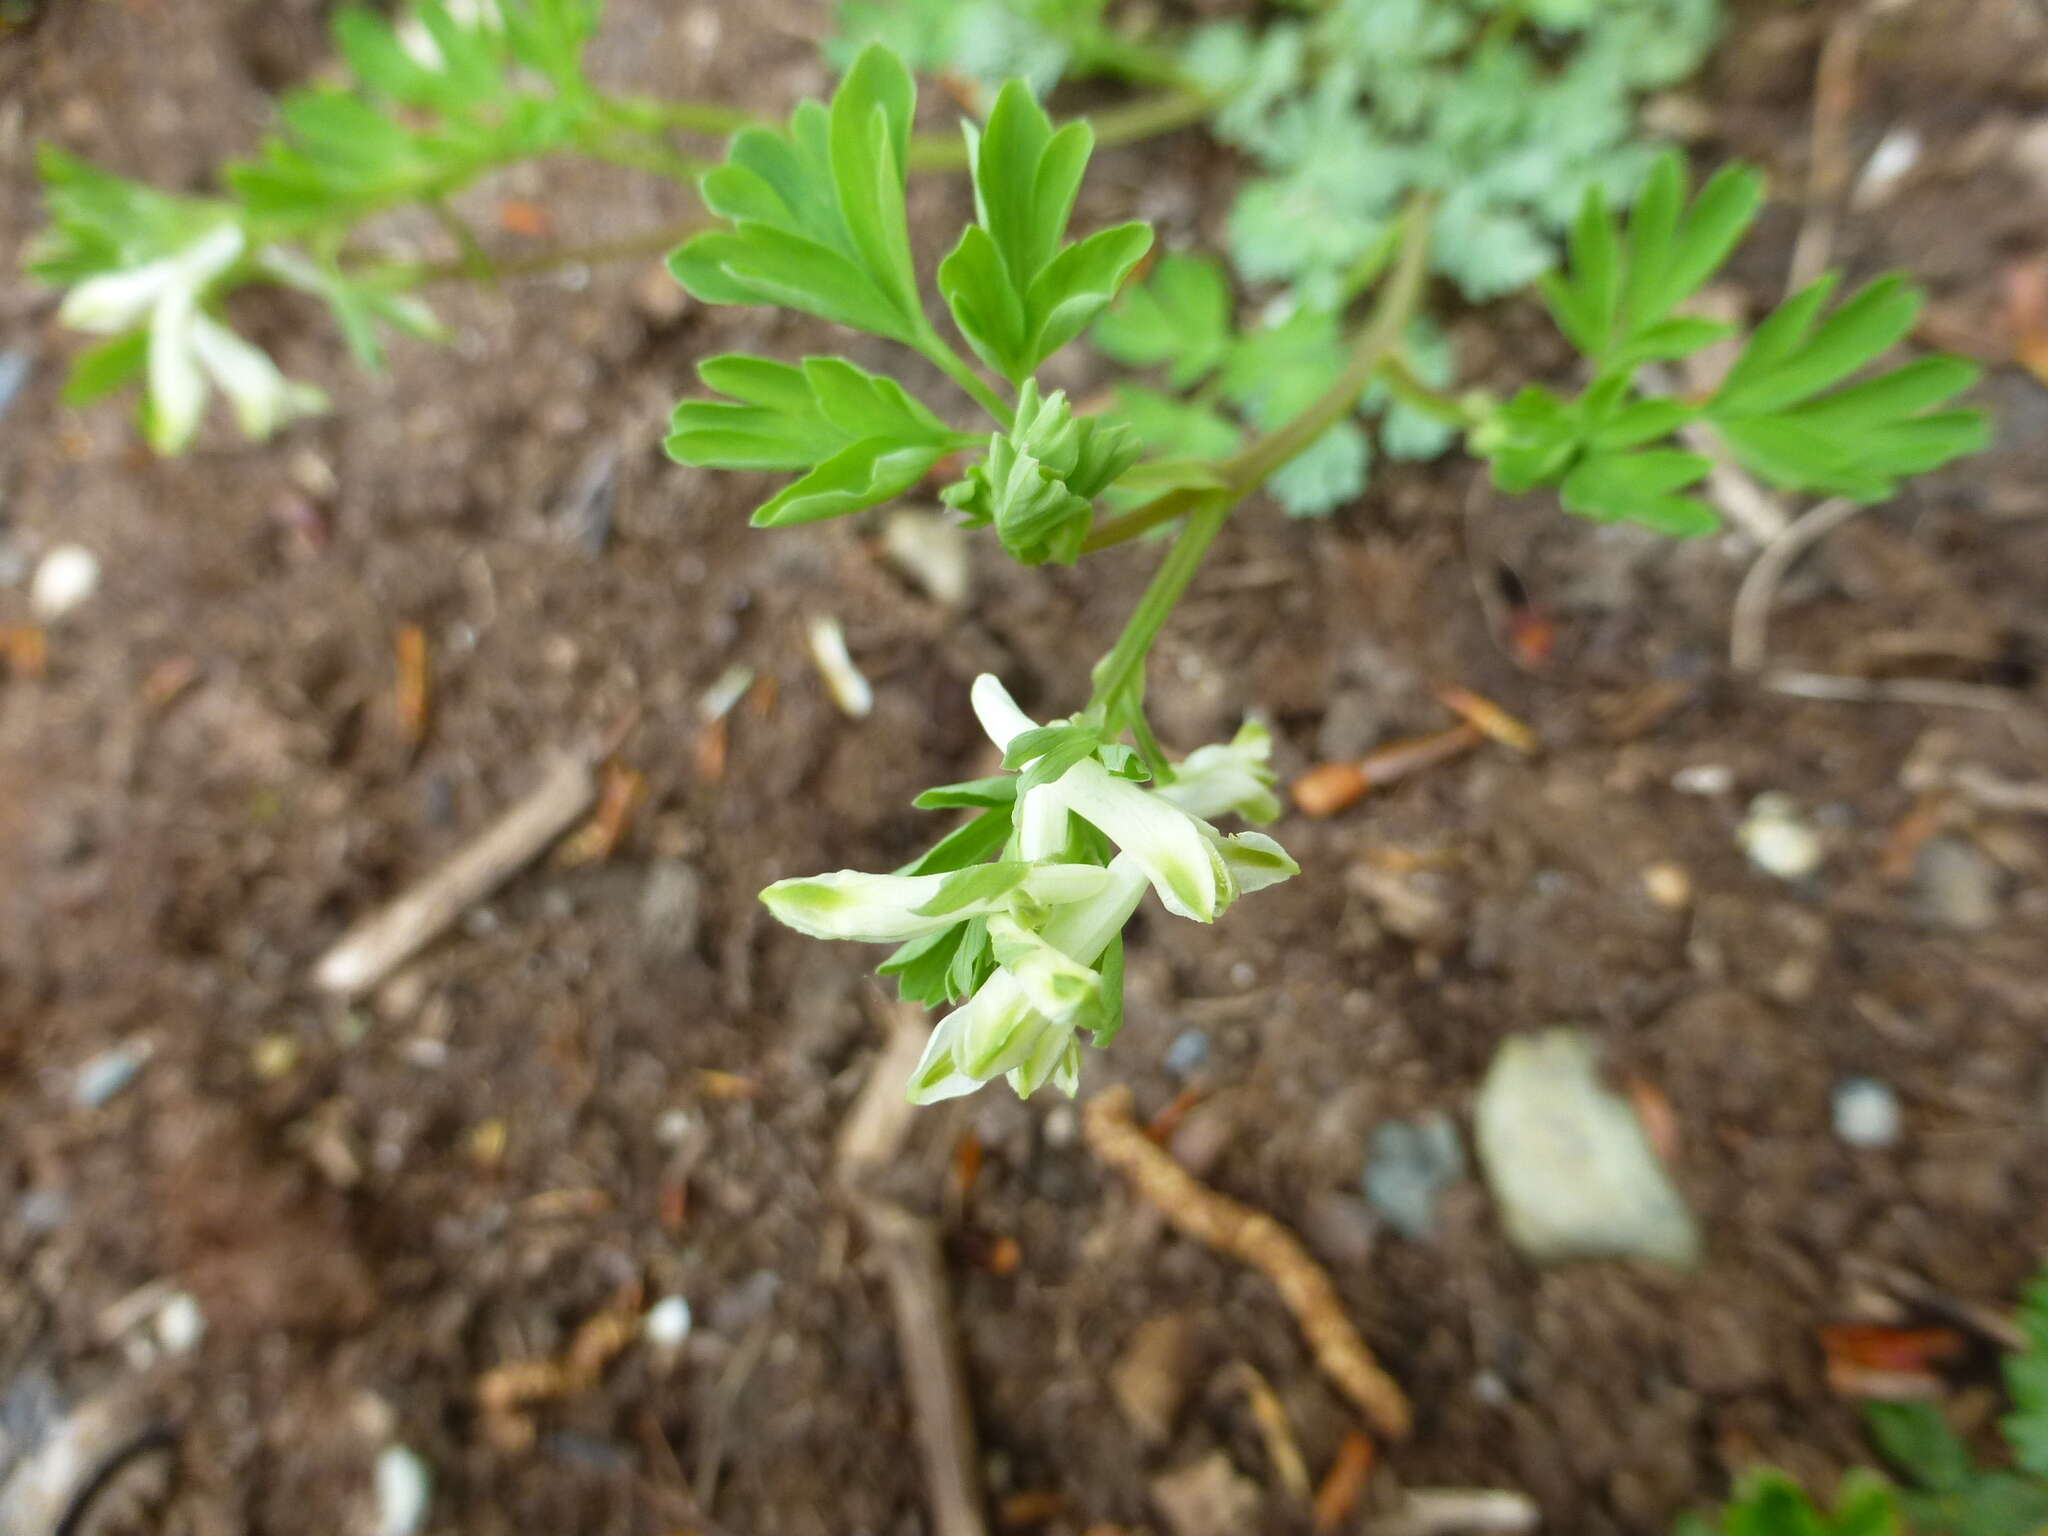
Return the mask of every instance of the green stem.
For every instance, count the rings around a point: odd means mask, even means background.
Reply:
[[[1147,504],[1097,525],[1083,545],[1083,554],[1109,548],[1192,513],[1212,497],[1225,496],[1232,507],[1351,412],[1360,396],[1396,349],[1421,299],[1427,268],[1433,209],[1420,199],[1404,212],[1401,244],[1393,270],[1381,290],[1372,313],[1354,343],[1350,359],[1339,378],[1306,409],[1219,466],[1226,483],[1224,490],[1188,489],[1169,492]]]
[[[1199,493],[1187,522],[1154,575],[1113,648],[1095,668],[1089,709],[1111,709],[1139,679],[1155,638],[1185,592],[1213,540],[1241,498],[1228,490]]]
[[[1014,411],[957,351],[953,349],[935,332],[927,329],[926,336],[914,345],[918,351],[942,370],[959,387],[979,404],[1007,431],[1014,425]]]
[[[1394,395],[1404,404],[1446,423],[1463,428],[1474,424],[1473,414],[1458,397],[1430,386],[1418,376],[1403,354],[1393,353],[1384,359],[1379,373]]]

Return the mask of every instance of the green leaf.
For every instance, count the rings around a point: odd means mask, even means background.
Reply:
[[[952,1000],[947,980],[968,925],[963,922],[947,929],[906,942],[877,967],[878,974],[897,977],[899,999],[929,1006],[940,1006]]]
[[[1123,935],[1120,931],[1096,962],[1101,982],[1099,1012],[1090,1026],[1092,1043],[1096,1049],[1108,1048],[1124,1024],[1124,1000],[1125,956]]]
[[[88,348],[74,359],[61,395],[62,403],[68,407],[81,407],[105,397],[142,374],[148,356],[148,332],[140,330]]]
[[[929,789],[920,794],[912,803],[918,809],[1009,806],[1016,800],[1016,779],[1013,775],[1003,774]]]
[[[995,964],[987,931],[987,918],[977,916],[965,924],[959,944],[946,977],[946,989],[950,998],[955,999],[971,996],[994,970]]]
[[[1026,87],[1014,81],[1001,92],[984,132],[966,124],[978,219],[939,267],[939,284],[961,332],[984,362],[1019,384],[1099,315],[1151,244],[1149,226],[1128,223],[1063,247],[1067,226],[1092,145],[1092,131],[1077,122],[1057,131]]]
[[[1865,1406],[1865,1421],[1884,1455],[1925,1489],[1935,1492],[1952,1492],[1965,1486],[1976,1474],[1976,1466],[1964,1442],[1948,1424],[1938,1408],[1929,1403],[1872,1403]]]
[[[1371,446],[1365,434],[1354,421],[1339,421],[1269,478],[1265,486],[1290,516],[1301,517],[1326,515],[1356,498],[1365,489],[1371,458]]]
[[[1579,422],[1563,401],[1546,389],[1528,385],[1500,407],[1471,434],[1472,449],[1492,461],[1494,482],[1500,489],[1518,495],[1564,475],[1579,447]]]
[[[1542,292],[1562,330],[1584,354],[1596,360],[1604,357],[1613,340],[1621,302],[1622,255],[1619,235],[1597,183],[1588,187],[1582,209],[1572,229],[1569,245],[1570,278],[1551,275],[1543,279]]]
[[[1767,1471],[1749,1475],[1739,1490],[1736,1499],[1723,1516],[1722,1536],[1828,1536],[1826,1521],[1802,1490],[1781,1473]]]
[[[1726,261],[1761,211],[1764,190],[1762,175],[1747,166],[1730,165],[1715,174],[1686,213],[1661,267],[1652,271],[1642,290],[1643,306],[1630,308],[1631,329],[1641,330],[1668,314],[1675,307],[1700,289]]]
[[[1061,251],[1033,280],[1026,296],[1026,309],[1030,318],[1032,370],[1077,337],[1108,306],[1122,284],[1150,249],[1154,234],[1148,224],[1132,222],[1102,230]]]
[[[1147,452],[1177,462],[1204,464],[1230,458],[1243,443],[1240,430],[1212,409],[1173,398],[1158,391],[1134,386],[1119,386],[1115,394],[1117,414],[1135,430]]]
[[[899,869],[897,873],[915,875],[951,872],[978,863],[1002,847],[1010,836],[1013,813],[1012,805],[993,806],[965,822],[917,859]]]
[[[1623,453],[1596,452],[1585,457],[1561,482],[1561,502],[1568,511],[1600,521],[1632,521],[1674,537],[1700,536],[1718,530],[1719,518],[1705,502],[1675,493],[1704,479],[1712,464],[1704,456],[1672,450],[1653,450]]]
[[[906,198],[908,147],[915,107],[915,85],[895,53],[873,45],[861,53],[831,101],[829,124],[830,164],[839,207],[853,245],[872,281],[906,315],[922,316],[909,241]]]
[[[1231,346],[1231,293],[1221,264],[1205,257],[1175,253],[1162,258],[1146,282],[1131,286],[1097,321],[1090,336],[1096,346],[1119,363],[1141,368],[1167,363],[1169,384],[1181,390],[1198,383],[1220,364]]]
[[[884,439],[870,439],[850,445],[771,498],[754,512],[750,522],[757,527],[792,526],[841,516],[883,504],[913,488],[952,447],[948,444],[905,445]]]
[[[1031,864],[1021,861],[999,861],[965,868],[948,875],[937,892],[916,914],[923,916],[946,916],[967,906],[999,899],[1020,885],[1030,871]]]
[[[1872,1471],[1859,1468],[1848,1472],[1837,1492],[1831,1536],[1904,1536],[1896,1493],[1889,1483]]]
[[[1697,417],[1697,409],[1681,401],[1665,398],[1636,399],[1612,412],[1595,426],[1588,439],[1589,446],[1596,451],[1617,451],[1640,447],[1664,439]]]
[[[1746,349],[1716,395],[1711,408],[1716,415],[1751,415],[1775,412],[1808,399],[1871,362],[1909,333],[1922,305],[1921,295],[1899,275],[1878,279],[1840,307],[1826,321],[1782,350],[1764,351],[1765,330],[1761,328],[1751,348]]]

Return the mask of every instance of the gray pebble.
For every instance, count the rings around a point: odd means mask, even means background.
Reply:
[[[1873,1077],[1855,1076],[1842,1079],[1834,1088],[1831,1107],[1833,1128],[1838,1138],[1850,1146],[1866,1149],[1883,1149],[1897,1144],[1903,1129],[1903,1113],[1896,1091],[1887,1083]]]

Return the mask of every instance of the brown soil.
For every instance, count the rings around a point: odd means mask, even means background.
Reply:
[[[863,952],[809,943],[765,921],[753,893],[785,873],[897,864],[932,834],[910,794],[987,768],[965,684],[994,668],[1030,708],[1071,708],[1155,556],[1126,549],[1075,570],[1017,571],[979,547],[972,618],[932,606],[880,559],[870,526],[749,532],[750,483],[669,465],[659,427],[701,355],[837,345],[806,323],[663,304],[650,272],[625,268],[444,295],[455,346],[402,348],[389,379],[363,380],[297,306],[252,304],[242,317],[340,407],[263,449],[218,437],[180,463],[150,462],[120,406],[65,413],[50,299],[0,274],[0,341],[40,359],[0,433],[0,541],[27,558],[65,539],[99,552],[104,590],[51,634],[48,674],[0,687],[0,1395],[39,1379],[80,1400],[131,1369],[103,1309],[159,1277],[194,1292],[210,1326],[197,1354],[166,1364],[178,1473],[140,1528],[190,1532],[365,1530],[371,1458],[394,1436],[433,1466],[437,1531],[650,1533],[693,1528],[682,1485],[717,1448],[716,1527],[737,1532],[919,1531],[924,1505],[887,1303],[829,1186],[831,1141],[879,1037]],[[1305,1232],[1420,1418],[1388,1463],[1406,1483],[1522,1487],[1561,1532],[1655,1531],[1761,1456],[1823,1483],[1868,1449],[1823,1379],[1814,1330],[1863,1306],[1875,1265],[1981,1303],[2009,1298],[2047,1246],[2043,822],[1948,802],[1949,830],[2003,867],[1998,920],[1973,934],[1935,926],[1887,859],[1920,799],[1901,777],[1916,753],[2037,778],[2048,637],[2048,391],[2008,365],[1985,383],[2000,446],[1846,527],[1787,586],[1772,643],[1810,670],[1907,672],[2016,686],[2016,712],[1796,702],[1738,682],[1722,662],[1740,555],[1716,541],[1678,548],[1485,492],[1462,463],[1398,471],[1327,523],[1251,508],[1227,535],[1153,665],[1161,733],[1186,748],[1268,712],[1287,768],[1443,723],[1431,684],[1476,687],[1535,724],[1546,753],[1469,757],[1333,821],[1279,827],[1305,874],[1204,931],[1152,921],[1134,930],[1128,1029],[1089,1083],[1131,1082],[1146,1113],[1182,1088],[1162,1058],[1182,1030],[1207,1032],[1218,1185]],[[1351,1425],[1264,1280],[1144,1223],[1075,1137],[1072,1112],[995,1091],[920,1118],[899,1190],[944,1217],[991,1495],[1057,1494],[1050,1531],[1157,1524],[1147,1480],[1217,1448],[1272,1481],[1225,1364],[1247,1359],[1275,1385],[1318,1472]],[[1515,1258],[1476,1183],[1451,1195],[1437,1240],[1413,1243],[1362,1221],[1357,1181],[1374,1124],[1436,1107],[1461,1113],[1504,1036],[1562,1022],[1588,1027],[1674,1110],[1679,1180],[1707,1227],[1711,1261],[1687,1278],[1611,1263],[1540,1272]],[[2004,267],[2048,242],[2048,196],[2006,154],[2048,108],[2048,28],[2024,0],[1921,0],[1879,28],[1850,130],[1858,161],[1889,129],[1917,128],[1926,156],[1888,205],[1844,220],[1836,257],[1860,275],[1903,263],[1932,286],[1941,333],[1999,354]],[[60,4],[0,47],[0,254],[34,226],[30,146],[43,139],[176,186],[253,142],[270,91],[324,59],[312,0]],[[305,978],[322,947],[519,794],[547,752],[628,720],[648,798],[613,858],[530,871],[360,1010],[323,1000]],[[817,6],[614,3],[600,70],[648,87],[780,103],[819,86]],[[1703,154],[1759,158],[1786,195],[1803,181],[1820,9],[1756,5],[1702,85]],[[549,1355],[626,1287],[690,1298],[698,1329],[668,1369],[630,1348],[593,1391],[541,1410],[531,1446],[494,1440],[477,1411],[476,1380],[504,1362]],[[1143,211],[1178,239],[1215,231],[1224,158],[1192,136],[1104,156],[1089,215]],[[1109,1366],[1142,1321],[1170,1311],[1192,1318],[1194,1393],[1165,1444],[1143,1441],[1113,1404]],[[677,195],[566,164],[477,194],[537,199],[562,233],[595,238],[676,217]],[[1734,841],[1750,794],[1792,794],[1826,830],[1827,864],[1799,886],[1754,871]],[[1829,1088],[1848,1072],[1885,1077],[1906,1105],[1900,1146],[1857,1153],[1830,1134]],[[865,725],[837,714],[805,657],[803,618],[840,615],[878,699]],[[1507,568],[1559,628],[1555,661],[1539,673],[1511,664],[1479,598]],[[1532,314],[1460,324],[1467,361],[1502,383],[1560,361]],[[735,661],[775,684],[734,715],[724,776],[703,772],[695,701]],[[431,730],[414,751],[393,715],[394,634],[424,625],[434,666]],[[563,533],[560,493],[607,446],[622,456],[608,542]],[[70,1074],[98,1052],[140,1039],[155,1049],[133,1086],[92,1111],[73,1105]],[[1737,274],[1753,303],[1776,295],[1798,218],[1781,200]],[[955,1142],[972,1134],[986,1157],[966,1208],[940,1200]],[[935,181],[917,191],[928,255],[964,194]],[[1681,913],[1651,903],[1642,872],[1679,864],[1695,894]],[[1675,772],[1725,765],[1729,793],[1679,793]],[[0,622],[27,619],[20,583],[0,590]]]

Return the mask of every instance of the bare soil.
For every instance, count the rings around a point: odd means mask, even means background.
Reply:
[[[363,379],[298,305],[252,303],[239,317],[339,406],[263,448],[217,436],[181,462],[150,461],[123,406],[60,410],[61,338],[48,295],[0,273],[0,345],[35,354],[33,380],[0,423],[0,544],[24,560],[77,540],[105,562],[102,592],[51,631],[46,674],[0,681],[0,1400],[42,1384],[83,1402],[135,1369],[105,1309],[159,1279],[196,1296],[209,1326],[197,1351],[154,1366],[176,1448],[131,1528],[179,1533],[367,1531],[372,1459],[396,1438],[434,1470],[433,1530],[621,1535],[703,1528],[683,1489],[717,1463],[711,1525],[734,1532],[917,1532],[927,1523],[887,1303],[830,1188],[831,1141],[880,1037],[868,955],[781,932],[753,896],[782,874],[898,864],[934,834],[912,793],[989,767],[965,685],[992,668],[1034,709],[1070,709],[1156,556],[1127,548],[1072,570],[1019,571],[978,547],[971,614],[936,607],[884,560],[871,523],[750,532],[751,483],[669,464],[660,428],[700,356],[838,346],[819,326],[671,302],[656,269],[626,265],[440,295],[454,345],[401,348],[389,378]],[[1856,276],[1904,264],[1933,289],[1930,336],[1984,353],[1999,446],[1849,524],[1794,574],[1772,629],[1774,660],[1815,672],[1943,677],[2013,689],[2003,711],[1811,702],[1768,694],[1726,669],[1728,607],[1747,554],[1727,540],[1675,547],[1493,494],[1461,463],[1386,471],[1360,503],[1316,524],[1249,506],[1164,638],[1152,672],[1161,733],[1183,750],[1268,714],[1286,770],[1445,723],[1432,686],[1477,688],[1537,727],[1542,756],[1473,755],[1325,822],[1278,827],[1305,873],[1208,930],[1144,921],[1133,933],[1128,1029],[1087,1083],[1130,1082],[1148,1114],[1183,1090],[1166,1048],[1198,1028],[1213,1182],[1304,1232],[1420,1417],[1385,1463],[1405,1483],[1523,1488],[1558,1532],[1654,1532],[1764,1458],[1823,1484],[1869,1451],[1823,1375],[1816,1328],[1869,1309],[1873,1274],[1894,1267],[1960,1299],[2000,1305],[2047,1252],[2048,825],[1906,783],[1914,762],[2042,776],[2048,645],[2048,389],[2007,361],[2005,270],[2048,254],[2048,182],[2013,147],[2048,120],[2048,23],[2024,0],[1918,0],[1876,25],[1848,126],[1856,165],[1888,131],[1919,132],[1923,158],[1885,203],[1844,216],[1834,254]],[[1148,1223],[1078,1141],[1072,1110],[992,1092],[921,1117],[897,1191],[944,1221],[992,1502],[1043,1492],[1039,1529],[1161,1528],[1147,1482],[1220,1447],[1266,1492],[1260,1528],[1300,1529],[1224,1366],[1246,1359],[1275,1386],[1318,1473],[1351,1425],[1265,1281]],[[1601,1263],[1540,1272],[1514,1256],[1478,1183],[1453,1191],[1432,1242],[1378,1228],[1357,1194],[1371,1128],[1431,1108],[1462,1114],[1503,1038],[1558,1023],[1586,1027],[1676,1118],[1676,1173],[1709,1238],[1696,1275]],[[323,65],[322,7],[307,0],[73,0],[0,43],[0,257],[35,226],[32,145],[44,140],[177,187],[255,141],[272,92]],[[308,967],[344,926],[433,865],[531,783],[546,753],[619,727],[647,798],[609,860],[534,868],[360,1008],[320,997]],[[1833,9],[1752,4],[1693,93],[1700,156],[1759,159],[1780,197],[1736,277],[1753,306],[1779,294],[1808,167],[1814,56]],[[822,5],[615,3],[599,56],[605,78],[771,106],[818,88]],[[697,1330],[678,1361],[630,1347],[591,1392],[541,1409],[531,1445],[488,1434],[475,1384],[502,1363],[548,1355],[629,1288],[691,1300]],[[1178,242],[1216,234],[1231,163],[1193,134],[1104,155],[1086,216],[1148,215]],[[680,193],[565,163],[482,188],[467,206],[490,225],[508,196],[539,203],[561,238],[598,239],[679,216]],[[1192,1319],[1189,1401],[1165,1443],[1144,1442],[1112,1400],[1110,1366],[1143,1321],[1173,1311]],[[1969,933],[1941,925],[1907,841],[1932,825],[1997,866],[1995,921]],[[1828,841],[1820,873],[1788,885],[1751,867],[1734,834],[1755,792],[1792,795]],[[1467,366],[1502,386],[1564,364],[1533,311],[1456,322]],[[1830,1089],[1852,1073],[1896,1086],[1907,1134],[1890,1150],[1853,1151],[1830,1132]],[[837,614],[878,698],[864,724],[838,714],[806,657],[803,620]],[[428,634],[434,697],[425,741],[408,744],[394,714],[394,638],[409,623]],[[722,775],[707,771],[697,699],[735,662],[767,680],[733,715]],[[602,452],[620,455],[608,537],[562,526],[562,492]],[[1557,631],[1547,667],[1518,666],[1498,625],[1504,571]],[[151,1052],[132,1085],[94,1109],[73,1100],[80,1065],[138,1043]],[[915,194],[928,259],[965,198],[942,179]],[[944,1197],[964,1137],[984,1152],[968,1197]],[[1684,871],[1682,911],[1648,898],[1645,870]],[[1684,793],[1674,775],[1719,766],[1725,790]],[[10,580],[0,622],[28,622],[26,581]]]

